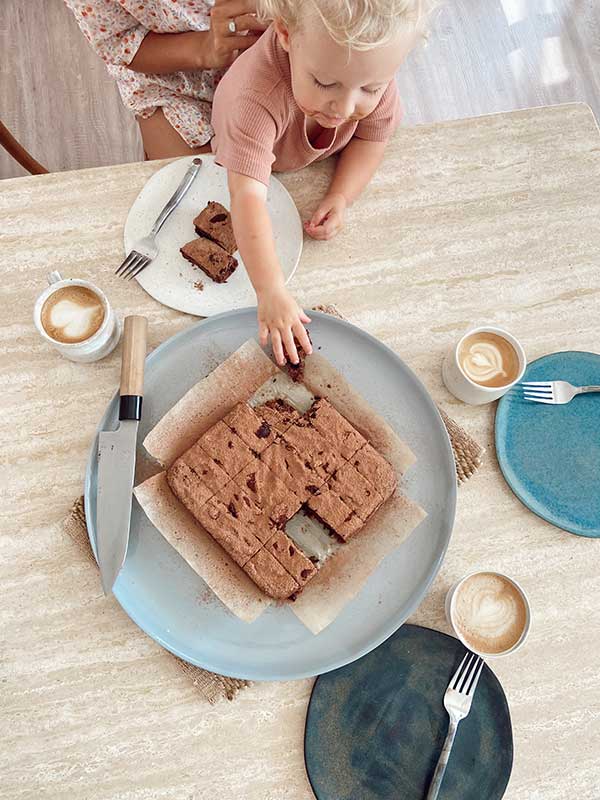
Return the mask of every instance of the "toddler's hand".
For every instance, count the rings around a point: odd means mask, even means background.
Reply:
[[[321,202],[310,220],[305,223],[304,227],[309,236],[315,239],[322,240],[328,240],[337,234],[343,226],[343,220],[346,207],[346,198],[341,194],[335,193],[326,195]]]
[[[284,286],[278,286],[257,292],[258,308],[259,338],[261,346],[265,346],[270,335],[274,355],[277,363],[282,367],[286,362],[286,353],[292,363],[296,364],[299,360],[294,340],[295,335],[307,355],[311,353],[312,349],[304,324],[311,321]]]

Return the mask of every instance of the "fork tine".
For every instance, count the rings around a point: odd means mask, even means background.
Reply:
[[[483,658],[479,657],[477,666],[474,672],[468,687],[467,692],[469,696],[473,694],[477,686],[484,664]]]
[[[151,260],[147,257],[143,257],[138,267],[131,271],[127,279],[130,280],[135,277],[139,274],[147,267]]]
[[[524,399],[534,403],[553,404],[558,404],[552,399],[543,399],[539,397],[535,396],[528,395],[524,395]]]
[[[141,253],[136,252],[136,256],[130,265],[128,269],[124,271],[120,276],[127,279],[131,274],[139,265],[143,261],[144,257]]]
[[[132,262],[135,258],[137,254],[135,250],[132,250],[126,257],[121,264],[115,271],[115,275],[121,275],[124,271],[128,269]]]
[[[547,381],[522,381],[519,385],[526,387],[546,387],[551,388],[551,382]]]
[[[469,664],[472,658],[473,654],[471,651],[467,651],[461,663],[455,673],[451,681],[451,685],[454,690],[458,690],[458,686],[464,677],[469,668]]]
[[[523,393],[541,397],[550,397],[554,394],[552,390],[538,389],[531,389],[527,388],[523,389]]]
[[[465,692],[465,688],[469,681],[471,677],[478,662],[478,656],[471,652],[471,657],[468,664],[466,671],[461,681],[460,688],[459,686],[458,690],[461,694]]]

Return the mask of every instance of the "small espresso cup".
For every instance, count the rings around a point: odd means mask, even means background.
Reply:
[[[33,315],[35,325],[40,335],[68,359],[75,362],[93,362],[105,357],[115,348],[119,341],[121,333],[120,323],[105,294],[95,285],[85,280],[79,279],[63,279],[59,272],[53,271],[48,277],[49,285],[36,300]],[[42,310],[47,300],[56,292],[65,287],[78,287],[83,287],[94,293],[102,303],[104,313],[103,320],[99,328],[88,338],[75,342],[65,342],[55,339],[47,332],[42,323]]]
[[[469,649],[486,658],[497,658],[516,652],[525,642],[531,626],[531,609],[527,596],[522,588],[516,581],[501,573],[483,570],[468,574],[454,584],[447,593],[445,607],[447,619],[458,639]],[[461,601],[461,591],[467,595]]]
[[[453,395],[463,402],[473,405],[481,405],[497,400],[507,392],[510,388],[521,380],[527,365],[525,353],[517,339],[508,332],[500,328],[492,326],[483,326],[468,330],[460,339],[457,344],[450,348],[444,359],[442,367],[442,375],[445,386]],[[466,375],[461,366],[459,358],[459,354],[466,337],[488,333],[504,339],[514,350],[518,359],[518,372],[515,377],[504,385],[491,387],[482,385],[474,381]]]

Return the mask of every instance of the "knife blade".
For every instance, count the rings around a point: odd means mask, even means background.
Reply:
[[[141,418],[147,329],[147,318],[140,316],[127,316],[124,322],[123,346],[120,385],[119,422],[118,430],[101,432],[99,436],[98,464],[97,517],[96,523],[98,559],[103,590],[106,595],[110,593],[125,560],[129,537],[132,497],[135,469],[138,425]]]

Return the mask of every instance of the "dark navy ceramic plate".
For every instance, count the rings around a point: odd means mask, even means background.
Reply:
[[[600,537],[600,394],[581,395],[564,405],[545,405],[523,400],[520,389],[516,388],[501,399],[497,410],[495,432],[497,456],[504,477],[515,494],[534,513],[558,527],[575,534],[591,537]],[[571,351],[544,356],[528,365],[523,381],[565,380],[575,385],[600,385],[600,356],[592,353]]]
[[[447,732],[448,718],[443,705],[443,697],[449,681],[464,655],[465,649],[457,639],[429,629],[405,624],[401,629],[371,653],[350,665],[319,677],[315,684],[308,710],[305,735],[305,761],[310,782],[318,800],[424,800]],[[512,730],[509,711],[502,687],[489,668],[484,667],[469,716],[461,722],[438,800],[500,800],[504,794],[511,772],[513,757]]]

